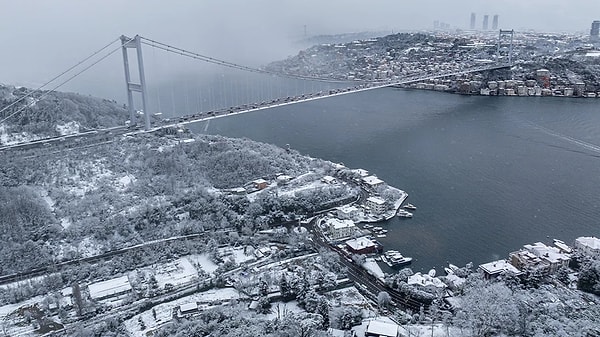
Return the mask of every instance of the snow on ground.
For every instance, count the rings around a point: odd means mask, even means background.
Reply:
[[[1,321],[7,316],[14,312],[16,310],[24,306],[28,306],[32,305],[36,303],[40,303],[46,297],[44,296],[37,296],[28,300],[13,304],[3,305],[5,306],[0,306],[0,321]]]
[[[90,257],[98,255],[102,253],[101,246],[99,245],[90,238],[86,237],[79,243],[77,247],[77,251],[81,254],[82,257]]]
[[[56,125],[56,130],[61,136],[79,133],[80,126],[77,122],[73,121],[60,125]]]
[[[230,300],[244,298],[244,296],[232,288],[222,288],[220,289],[212,289],[208,291],[194,294],[189,296],[183,297],[174,301],[162,303],[156,306],[151,309],[136,315],[124,322],[124,324],[130,336],[141,337],[147,336],[147,332],[151,331],[170,321],[172,318],[173,309],[177,308],[181,305],[191,303],[205,303],[205,304],[230,301]],[[140,317],[146,327],[142,332],[139,321]],[[156,314],[156,319],[154,319],[153,310]]]
[[[248,261],[255,260],[254,256],[247,248],[243,247],[231,248],[233,247],[226,247],[218,249],[219,253],[222,258],[226,260],[230,257],[234,258],[235,263],[239,264]]]
[[[459,328],[455,327],[448,326],[443,324],[434,324],[433,327],[430,325],[406,325],[402,327],[407,331],[409,336],[431,336],[435,337],[458,336],[463,336],[463,334]]]
[[[384,278],[384,274],[382,270],[374,259],[375,258],[366,258],[365,263],[361,266],[368,272],[374,276],[378,278],[383,280]]]
[[[61,218],[60,221],[60,223],[64,230],[65,229],[66,229],[72,225],[72,223],[70,219],[66,218]]]
[[[128,174],[116,180],[115,187],[118,191],[123,191],[132,183],[136,181],[136,178],[132,175]]]
[[[0,143],[3,145],[10,145],[23,142],[27,142],[41,139],[41,137],[36,135],[32,135],[26,132],[16,133],[10,133],[10,134],[6,132],[6,128],[4,124],[0,124]]]
[[[159,289],[164,289],[166,284],[171,284],[176,287],[189,283],[198,277],[198,273],[190,261],[185,258],[181,258],[173,262],[160,265],[153,269],[156,271],[154,275],[157,282]]]
[[[369,304],[369,301],[353,286],[341,289],[334,290],[327,293],[325,295],[333,306],[361,306]]]
[[[288,302],[273,302],[269,313],[265,315],[267,319],[275,319],[279,317],[282,317],[288,314],[305,312],[305,310],[299,307],[299,306],[296,300]]]
[[[199,266],[202,270],[209,274],[214,272],[218,267],[209,257],[208,254],[204,253],[205,254],[195,254],[186,256],[185,258],[194,265],[195,265]]]

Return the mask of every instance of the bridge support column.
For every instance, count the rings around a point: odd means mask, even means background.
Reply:
[[[147,108],[147,99],[146,101],[147,94],[144,71],[141,42],[141,38],[138,34],[134,38],[130,38],[123,35],[119,38],[121,39],[125,77],[129,112],[131,125],[137,125],[137,112],[134,105],[133,96],[133,92],[140,92],[142,99],[142,109],[145,120],[145,130],[150,130],[150,114]],[[129,64],[128,53],[128,49],[136,49],[136,52],[139,76],[139,83],[132,82]]]
[[[504,38],[509,36],[510,37],[508,51],[508,64],[512,65],[513,48],[514,30],[504,30],[500,29],[499,32],[496,58],[497,56],[497,62],[500,60],[501,48],[507,44],[503,39]]]

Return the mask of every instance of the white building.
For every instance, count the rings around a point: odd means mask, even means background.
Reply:
[[[375,319],[368,322],[365,332],[365,337],[395,337],[406,336],[406,331],[402,327],[395,323],[391,321],[384,321],[379,319]]]
[[[575,248],[584,254],[591,257],[600,258],[600,239],[593,237],[580,237],[575,240],[575,245],[574,243]]]
[[[384,182],[385,181],[381,180],[375,176],[368,176],[362,178],[363,182],[368,186],[372,188],[375,188],[380,186],[384,184]]]
[[[358,231],[358,229],[351,220],[342,220],[335,218],[328,218],[325,222],[325,226],[326,226],[328,234],[331,240],[338,240],[351,237],[354,233]]]
[[[479,269],[484,272],[486,278],[492,278],[497,276],[504,272],[508,272],[513,274],[518,275],[522,274],[522,272],[514,266],[507,261],[503,259],[504,260],[499,260],[479,265]]]
[[[91,284],[88,287],[89,292],[90,296],[93,300],[101,300],[106,299],[111,297],[115,297],[123,295],[133,290],[126,275],[121,277]]]
[[[368,197],[366,201],[366,206],[374,213],[381,213],[385,211],[386,209],[386,201],[378,197]]]
[[[355,217],[360,213],[360,209],[353,205],[345,205],[338,207],[336,210],[337,216],[341,219],[351,219]]]
[[[321,181],[324,183],[329,184],[333,184],[337,181],[336,180],[334,177],[327,175],[323,177],[322,176]]]

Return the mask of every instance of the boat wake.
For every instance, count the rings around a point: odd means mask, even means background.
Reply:
[[[570,136],[565,135],[537,124],[530,121],[525,122],[533,128],[544,133],[559,139],[566,141],[570,143],[586,149],[600,155],[600,146],[580,140]]]

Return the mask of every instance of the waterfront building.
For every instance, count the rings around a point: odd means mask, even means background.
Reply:
[[[385,211],[386,209],[386,201],[378,197],[368,197],[366,201],[366,206],[370,209],[372,213],[381,213]]]
[[[334,218],[328,218],[325,223],[330,240],[339,240],[344,238],[348,238],[358,231],[358,229],[351,220],[342,220]]]
[[[479,265],[479,269],[484,273],[485,278],[489,279],[494,278],[500,275],[505,272],[511,273],[515,275],[519,275],[523,273],[522,272],[506,260],[504,259]]]
[[[574,247],[579,251],[585,255],[591,257],[598,259],[600,258],[600,239],[593,237],[578,237],[575,241]]]
[[[358,238],[352,239],[345,242],[347,248],[351,253],[358,254],[369,254],[378,252],[382,250],[382,246],[378,243],[373,240],[366,237],[360,237]]]
[[[373,175],[365,177],[362,178],[363,181],[367,186],[371,188],[375,188],[380,186],[383,185],[384,181],[380,179]]]
[[[360,209],[353,205],[345,205],[338,207],[336,210],[337,217],[341,219],[352,219],[357,216],[360,212]]]
[[[535,242],[537,243],[524,245],[521,250],[509,254],[511,264],[517,268],[523,270],[540,270],[545,273],[553,273],[561,267],[567,267],[571,259],[569,254],[562,253],[558,248],[547,246],[540,242]]]

